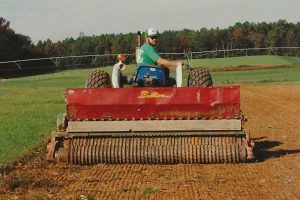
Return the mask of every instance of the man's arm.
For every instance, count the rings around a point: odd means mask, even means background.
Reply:
[[[156,62],[158,64],[156,65],[161,65],[165,67],[176,67],[177,65],[181,63],[181,61],[173,61],[161,58],[158,58]]]

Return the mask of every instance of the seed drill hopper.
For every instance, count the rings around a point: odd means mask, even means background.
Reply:
[[[88,78],[85,88],[67,88],[66,93],[66,101],[67,113],[59,114],[57,120],[57,129],[54,133],[48,146],[48,159],[71,164],[86,165],[101,163],[117,164],[124,163],[159,164],[192,163],[233,163],[246,162],[253,159],[252,149],[253,143],[243,129],[243,118],[240,112],[240,86],[212,87],[212,81],[209,71],[200,68],[190,69],[187,87],[181,87],[181,66],[177,67],[176,87],[170,87],[168,77],[163,68],[156,66],[141,66],[131,84],[134,87],[120,88],[121,82],[124,78],[118,70],[125,66],[120,62],[115,65],[111,81],[108,73],[98,70],[93,71]],[[138,75],[143,72],[143,76]]]

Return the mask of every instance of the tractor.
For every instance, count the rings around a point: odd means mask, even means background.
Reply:
[[[244,119],[240,109],[240,86],[222,86],[214,87],[210,72],[203,68],[192,68],[190,64],[184,65],[188,71],[187,86],[182,87],[182,65],[176,66],[176,77],[170,77],[168,68],[152,65],[142,65],[138,67],[135,74],[131,77],[122,76],[122,71],[126,69],[124,62],[124,55],[118,55],[119,62],[114,65],[111,75],[104,71],[97,69],[90,73],[83,88],[66,88],[66,113],[59,114],[57,118],[57,130],[53,131],[52,138],[48,145],[47,159],[78,165],[89,165],[101,163],[116,164],[124,163],[155,164],[200,163],[235,163],[251,161],[254,157],[252,151],[254,143],[243,128]],[[137,52],[140,45],[138,43]]]

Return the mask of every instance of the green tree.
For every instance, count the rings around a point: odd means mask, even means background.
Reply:
[[[23,59],[29,58],[38,57],[41,55],[33,44],[30,38],[21,34],[16,34],[10,27],[10,22],[5,19],[2,17],[0,17],[0,61]]]

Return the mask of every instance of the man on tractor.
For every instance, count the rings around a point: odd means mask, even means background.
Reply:
[[[140,70],[140,75],[143,74],[143,79],[139,79],[135,81],[138,83],[138,86],[144,86],[148,85],[153,86],[172,86],[176,85],[176,80],[173,78],[169,78],[170,71],[168,67],[176,67],[179,65],[181,65],[181,61],[173,61],[165,59],[160,57],[155,48],[157,44],[158,35],[158,31],[156,29],[152,28],[148,28],[144,34],[145,36],[145,40],[144,44],[140,47],[138,52],[137,53],[137,64],[139,67],[144,66],[159,66],[161,67],[161,71],[163,71],[164,77],[164,78],[156,73],[152,72],[149,73],[148,69],[144,67],[144,70]],[[145,81],[145,77],[147,80],[147,76],[151,76],[151,74],[156,74],[155,77],[156,79],[160,79],[160,81],[152,79],[151,78],[149,83],[149,81]],[[155,68],[151,68],[152,71],[155,71]],[[165,83],[162,83],[162,79],[163,81]],[[156,81],[158,83],[153,83]]]
[[[144,34],[145,34],[145,42],[142,46],[140,50],[139,60],[138,58],[137,63],[139,65],[157,65],[165,67],[175,67],[180,64],[181,64],[181,61],[173,61],[161,58],[154,47],[157,45],[158,33],[158,32],[156,29],[152,28],[148,28]]]

